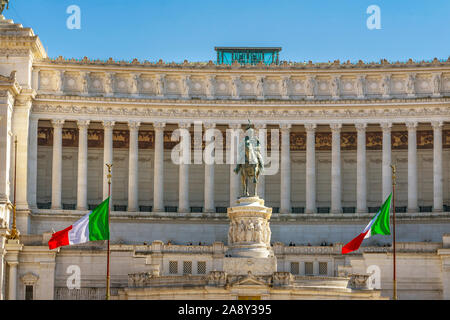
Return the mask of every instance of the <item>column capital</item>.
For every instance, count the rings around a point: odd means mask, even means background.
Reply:
[[[106,128],[111,129],[114,127],[115,123],[115,121],[105,121],[107,120],[103,121],[103,126],[106,130]]]
[[[128,126],[130,129],[131,130],[138,130],[141,124],[139,121],[132,121],[134,120],[128,122]]]
[[[365,132],[363,131],[365,131],[367,127],[367,123],[355,123],[355,127],[357,131]]]
[[[418,122],[416,121],[409,121],[405,122],[405,124],[406,128],[407,126],[408,131],[413,130],[415,131],[418,125]]]
[[[54,128],[62,128],[64,124],[65,120],[61,119],[55,119],[51,120],[51,122]]]
[[[316,127],[317,129],[317,125],[314,123],[306,123],[305,125],[304,123],[305,130],[308,132],[313,132],[314,134]]]
[[[330,126],[332,132],[340,132],[341,128],[342,128],[342,124],[340,123],[331,123]]]
[[[154,130],[163,130],[165,128],[166,124],[165,122],[154,122],[153,124]]]
[[[241,128],[241,124],[239,123],[231,123],[230,125],[229,123],[229,128],[231,129],[236,129],[234,130],[239,129]]]
[[[280,126],[280,130],[283,131],[289,131],[291,129],[292,125],[287,123],[283,123],[278,126]]]
[[[439,120],[434,120],[436,121],[431,121],[431,125],[433,128],[434,129],[441,129],[443,125],[443,121]]]
[[[191,127],[191,123],[187,122],[180,122],[179,124],[178,122],[178,127],[181,129],[187,129]]]
[[[203,125],[205,130],[216,128],[216,124],[214,123],[204,123]]]
[[[77,120],[77,125],[79,129],[85,129],[89,127],[90,121],[91,120]]]
[[[387,131],[390,132],[392,127],[392,123],[390,122],[382,122],[381,124],[380,122],[380,127],[381,127],[383,131]]]
[[[11,267],[17,267],[19,263],[18,261],[7,261],[8,265]]]

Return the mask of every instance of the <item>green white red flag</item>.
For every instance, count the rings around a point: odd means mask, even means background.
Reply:
[[[391,198],[392,194],[390,194],[387,199],[382,206],[375,216],[366,227],[358,236],[348,243],[342,248],[342,254],[345,254],[354,251],[358,250],[363,240],[368,238],[373,235],[379,234],[384,235],[390,235],[390,212]]]
[[[109,240],[109,225],[108,221],[109,209],[109,197],[105,200],[91,212],[82,217],[82,218],[66,229],[54,233],[48,243],[50,250],[63,246],[85,243],[89,241],[105,240]]]

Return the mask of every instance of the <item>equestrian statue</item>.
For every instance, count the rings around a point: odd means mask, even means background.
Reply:
[[[237,163],[234,173],[238,174],[240,173],[243,190],[242,197],[249,197],[249,188],[248,188],[250,180],[254,183],[254,196],[257,196],[257,185],[260,175],[263,171],[264,167],[264,161],[261,152],[260,140],[254,136],[254,129],[249,119],[249,124],[247,125],[244,139],[239,144]]]

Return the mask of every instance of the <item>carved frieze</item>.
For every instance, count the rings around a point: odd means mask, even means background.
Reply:
[[[367,150],[382,150],[382,133],[380,132],[366,132],[366,146]]]
[[[290,150],[293,151],[305,151],[306,149],[306,133],[300,132],[291,132],[290,135]],[[266,140],[269,141],[270,143],[270,140]]]
[[[332,137],[331,133],[327,133],[319,132],[315,134],[315,142],[316,150],[331,150],[332,142]]]
[[[270,245],[270,239],[271,235],[270,224],[268,221],[261,217],[250,218],[246,217],[243,217],[239,219],[233,219],[230,223],[229,231],[228,236],[228,243],[231,245],[238,243],[258,243],[263,244]]]
[[[408,131],[392,131],[391,136],[392,150],[408,150]],[[306,133],[302,132],[290,132],[290,151],[306,151]],[[433,149],[433,130],[422,130],[417,132],[417,149]],[[62,143],[64,147],[78,147],[78,129],[74,128],[62,128]],[[138,137],[139,149],[154,149],[154,131],[148,130],[140,130]],[[366,132],[366,146],[367,150],[382,150],[382,132]],[[38,146],[53,146],[53,127],[38,127]],[[114,148],[129,148],[129,130],[113,130],[113,142]],[[341,132],[341,150],[357,150],[357,134],[354,132]],[[88,146],[91,148],[103,148],[103,129],[88,129]],[[331,151],[331,133],[321,132],[316,134],[316,150],[327,151]],[[164,148],[169,151],[180,142],[171,140],[173,131],[164,131]],[[443,148],[450,148],[450,130],[442,130]],[[267,129],[267,150],[271,150],[271,132]],[[195,137],[192,133],[191,138],[191,145],[193,149],[196,145],[194,142]],[[224,141],[223,146],[226,150],[226,135],[223,133]],[[205,141],[201,141],[203,150],[205,147]]]
[[[341,132],[341,149],[344,150],[356,150],[357,146],[357,134],[352,132]]]
[[[77,147],[78,145],[78,129],[72,128],[63,128],[62,131],[62,143],[63,147]]]

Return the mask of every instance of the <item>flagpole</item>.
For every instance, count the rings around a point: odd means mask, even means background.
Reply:
[[[17,136],[15,136],[15,140],[14,142],[15,146],[14,165],[14,199],[12,208],[13,210],[13,216],[12,227],[9,235],[7,238],[11,240],[18,240],[19,238],[19,233],[16,226],[16,188],[17,182],[16,184],[17,168]]]
[[[110,300],[110,237],[109,235],[107,242],[107,267],[106,286],[106,300]],[[111,201],[110,197],[111,193],[111,176],[112,178],[111,172],[112,164],[106,164],[108,171],[107,177],[108,181],[108,199],[109,197],[108,206],[108,229],[110,232],[110,215]]]
[[[396,268],[396,230],[395,203],[395,196],[396,174],[396,167],[395,165],[391,165],[392,171],[392,197],[393,219],[393,300],[398,300],[397,291]]]

